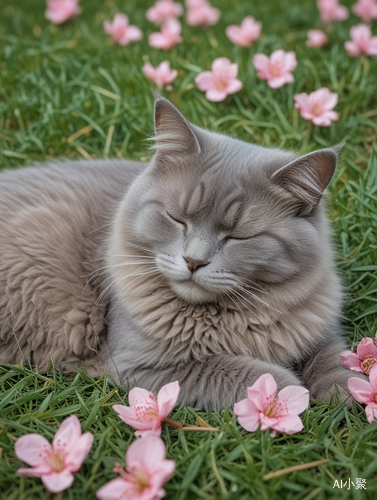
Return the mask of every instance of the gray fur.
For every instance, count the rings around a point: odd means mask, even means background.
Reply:
[[[246,395],[246,389],[263,373],[270,372],[281,387],[304,383],[314,396],[329,402],[334,382],[339,386],[342,398],[347,399],[347,378],[358,375],[339,366],[339,355],[345,348],[339,322],[342,298],[341,285],[335,272],[329,230],[321,197],[335,170],[337,159],[336,151],[328,148],[297,159],[294,154],[276,149],[266,149],[192,126],[165,98],[156,99],[156,153],[146,169],[141,163],[119,162],[70,163],[25,169],[0,175],[0,289],[6,290],[0,300],[1,362],[19,359],[17,342],[29,360],[45,369],[50,352],[56,361],[82,362],[99,373],[102,357],[113,374],[129,384],[155,391],[168,382],[179,380],[181,387],[180,402],[210,409],[232,404]],[[206,264],[191,273],[184,257]]]

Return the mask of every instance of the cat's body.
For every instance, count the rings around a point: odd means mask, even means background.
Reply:
[[[18,358],[16,338],[24,354],[43,369],[51,353],[56,361],[84,362],[94,372],[103,358],[115,377],[156,392],[165,383],[180,380],[180,402],[200,407],[217,408],[244,398],[248,387],[263,373],[270,372],[281,387],[304,383],[315,397],[328,401],[333,383],[337,384],[343,398],[347,398],[347,379],[356,374],[341,367],[338,354],[346,348],[340,329],[341,289],[334,265],[328,228],[321,196],[336,167],[336,151],[324,150],[295,160],[293,153],[261,148],[202,130],[189,124],[166,99],[156,100],[157,153],[148,167],[134,162],[96,162],[87,167],[82,163],[28,169],[0,174],[0,268],[0,290],[5,290],[0,300],[0,361],[11,362]]]

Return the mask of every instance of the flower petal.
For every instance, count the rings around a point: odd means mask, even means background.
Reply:
[[[52,470],[51,466],[46,464],[44,464],[31,468],[21,468],[17,470],[17,474],[24,475],[30,477],[41,477],[44,475],[48,474],[53,471]]]
[[[127,468],[137,467],[143,464],[148,469],[152,470],[164,460],[166,456],[166,450],[165,445],[161,438],[154,435],[149,435],[133,442],[129,447],[126,454],[126,460]]]
[[[153,421],[146,421],[137,417],[136,411],[132,408],[122,405],[113,405],[113,410],[117,412],[120,418],[128,425],[129,425],[135,429],[142,430],[147,429],[151,429],[155,422]],[[159,411],[156,409],[156,413]]]
[[[354,399],[359,402],[364,403],[370,403],[374,402],[374,391],[372,385],[366,381],[355,377],[353,377],[348,380],[348,387],[351,394]]]
[[[295,414],[290,414],[277,418],[277,423],[273,427],[273,429],[286,434],[293,434],[301,431],[304,426],[299,416]]]
[[[370,383],[375,393],[377,393],[377,365],[375,365],[371,370],[369,376]]]
[[[48,491],[52,493],[57,493],[63,491],[71,486],[74,480],[74,476],[68,470],[64,469],[60,472],[51,472],[50,474],[42,476],[42,481]]]
[[[358,355],[357,354],[350,351],[346,351],[340,354],[340,361],[343,367],[354,371],[363,372],[362,368],[361,367],[361,363]]]
[[[279,392],[278,397],[279,400],[284,400],[284,401],[289,413],[300,414],[308,408],[309,404],[309,392],[306,388],[292,385],[284,388]]]
[[[206,98],[211,101],[215,102],[219,102],[225,100],[228,94],[227,93],[225,90],[209,89],[206,93]]]
[[[363,338],[360,342],[357,348],[357,355],[362,361],[366,358],[375,357],[377,357],[377,346],[375,343],[374,339],[370,338],[366,337],[368,338]]]
[[[255,405],[259,411],[264,411],[264,406],[263,402],[268,399],[274,399],[276,395],[277,389],[277,385],[275,380],[271,374],[267,373],[258,378],[258,379],[252,386],[247,388],[248,397]]]
[[[155,397],[153,393],[142,388],[134,387],[129,393],[128,399],[130,407],[142,406],[147,405],[155,405],[157,410],[157,402]]]
[[[22,461],[31,466],[36,466],[41,465],[46,463],[43,457],[43,452],[51,449],[51,444],[42,436],[38,434],[29,434],[19,438],[15,444],[15,452],[18,458]]]
[[[210,89],[215,87],[215,85],[213,77],[213,73],[209,71],[204,71],[206,72],[202,72],[196,76],[195,81],[196,84],[199,89],[199,90],[204,91],[210,90]]]
[[[91,449],[93,442],[94,437],[92,433],[87,432],[80,437],[75,445],[68,449],[65,458],[65,465],[69,468],[72,473],[79,470],[83,462],[89,453]]]
[[[376,419],[377,421],[377,404],[375,403],[370,403],[372,404],[367,404],[366,408],[365,408],[367,419],[369,423],[373,423]]]
[[[107,483],[99,489],[96,493],[97,498],[101,500],[118,500],[122,498],[127,498],[127,492],[132,488],[133,490],[134,485],[128,481],[120,477],[114,479]]]
[[[180,390],[179,382],[177,381],[167,384],[161,388],[157,396],[157,401],[159,412],[159,416],[160,420],[166,417],[172,411],[176,404]]]
[[[73,415],[63,421],[55,435],[52,444],[54,448],[57,447],[64,446],[64,445],[68,448],[75,445],[78,441],[81,435],[81,427],[80,423],[78,419],[75,415]]]
[[[240,80],[236,79],[235,79],[231,81],[230,82],[226,88],[226,92],[229,94],[232,94],[237,92],[242,89],[243,84],[242,83]]]
[[[240,401],[234,405],[234,412],[236,416],[237,414],[239,424],[246,430],[250,432],[254,432],[257,430],[260,423],[260,412],[251,400],[247,398]]]

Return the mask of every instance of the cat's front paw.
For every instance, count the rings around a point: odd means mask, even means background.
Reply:
[[[368,377],[361,373],[346,369],[340,366],[337,370],[327,375],[324,380],[316,383],[310,390],[310,396],[329,404],[331,400],[336,402],[338,395],[348,409],[352,408],[352,397],[348,388],[348,380],[353,377],[356,377],[368,381]]]

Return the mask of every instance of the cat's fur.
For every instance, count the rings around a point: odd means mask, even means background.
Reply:
[[[155,391],[168,382],[180,380],[180,402],[210,409],[233,403],[246,396],[246,390],[262,373],[271,372],[280,388],[293,384],[306,384],[313,397],[328,401],[335,383],[343,399],[347,399],[347,379],[357,374],[341,367],[338,356],[346,347],[340,328],[341,286],[335,272],[329,232],[321,197],[335,170],[338,155],[334,149],[321,150],[297,159],[293,153],[256,146],[192,126],[166,99],[157,98],[155,111],[156,153],[147,168],[135,162],[80,162],[31,168],[0,174],[0,305],[0,361],[10,362],[19,359],[17,344],[25,356],[44,370],[51,354],[56,361],[83,362],[95,373],[103,357],[114,376],[134,385]],[[189,268],[191,258],[199,267],[193,273]]]

